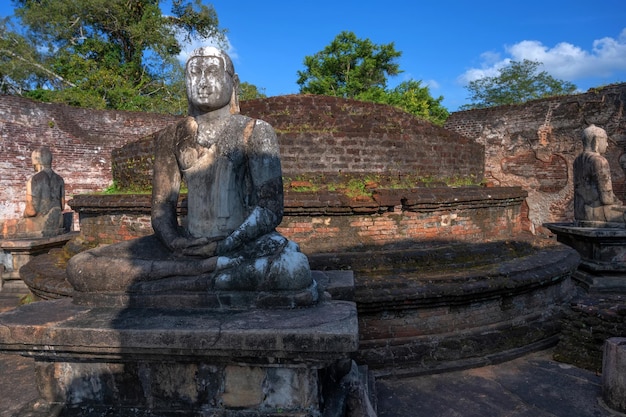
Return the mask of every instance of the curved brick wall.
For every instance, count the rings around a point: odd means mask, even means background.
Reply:
[[[391,106],[326,96],[306,95],[288,95],[247,101],[240,104],[242,114],[267,121],[276,129],[281,149],[281,158],[284,176],[294,178],[304,174],[344,175],[363,175],[381,173],[393,176],[402,175],[443,178],[472,177],[478,182],[482,179],[484,154],[483,146],[455,132],[444,129]],[[152,138],[148,137],[120,148],[113,153],[113,172],[117,182],[121,187],[142,188],[149,185],[152,166]]]
[[[298,243],[309,258],[313,269],[353,269],[356,286],[354,296],[358,308],[360,348],[356,358],[379,375],[426,373],[462,366],[487,365],[494,357],[500,360],[534,349],[554,344],[558,336],[562,305],[568,301],[573,290],[569,276],[580,259],[573,249],[547,239],[530,239],[521,231],[522,203],[527,194],[519,188],[466,187],[462,189],[448,187],[420,188],[408,190],[374,190],[371,199],[352,200],[339,193],[286,193],[284,219],[278,230]],[[81,240],[92,245],[130,239],[152,233],[150,225],[150,195],[79,195],[69,203],[81,216]],[[180,213],[184,216],[184,205],[181,200]]]
[[[283,166],[286,173],[310,172],[335,173],[341,172],[354,173],[388,172],[393,173],[415,173],[423,176],[448,177],[461,177],[474,176],[478,180],[482,179],[484,151],[482,146],[455,132],[447,130],[415,117],[399,109],[380,104],[317,95],[290,95],[263,99],[252,100],[242,103],[242,114],[268,121],[277,130],[281,144]]]
[[[361,250],[372,247],[410,242],[444,240],[473,242],[509,239],[521,233],[525,214],[523,204],[526,193],[518,187],[506,188],[465,187],[461,189],[448,187],[406,189],[404,190],[374,190],[372,199],[356,201],[336,192],[316,193],[287,192],[285,196],[285,215],[278,231],[297,242],[306,254]],[[118,195],[78,195],[68,203],[80,215],[81,239],[93,245],[122,241],[153,233],[150,221],[150,194]],[[184,214],[184,203],[179,210]]]

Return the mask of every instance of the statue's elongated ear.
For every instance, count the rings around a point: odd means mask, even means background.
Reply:
[[[239,101],[239,94],[240,84],[238,74],[234,74],[232,77],[233,85],[233,90],[231,99],[230,104],[230,114],[237,114],[240,112]]]

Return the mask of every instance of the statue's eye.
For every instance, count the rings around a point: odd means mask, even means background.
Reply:
[[[219,68],[213,67],[209,67],[206,72],[207,76],[214,76],[212,77],[218,76],[220,72]]]

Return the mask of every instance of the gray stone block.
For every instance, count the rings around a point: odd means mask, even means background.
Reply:
[[[621,412],[626,412],[626,338],[621,337],[609,338],[605,343],[604,350],[602,376],[602,390],[604,403],[611,408]]]
[[[145,413],[183,413],[193,415],[235,416],[280,413],[302,417],[317,415],[321,407],[319,371],[351,356],[358,346],[358,328],[356,307],[353,302],[332,301],[301,309],[289,309],[233,311],[201,309],[154,309],[90,308],[73,304],[71,298],[29,304],[0,315],[0,350],[35,357],[37,386],[40,394],[39,406],[43,403],[47,408],[59,406],[81,415],[91,409],[124,413],[133,408]]]

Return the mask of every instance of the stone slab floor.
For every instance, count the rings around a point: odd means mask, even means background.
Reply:
[[[414,416],[447,417],[597,417],[625,415],[604,408],[601,403],[601,384],[600,375],[552,360],[552,350],[546,350],[526,355],[520,358],[499,364],[462,371],[394,380],[376,380],[379,417],[405,417]]]
[[[626,415],[604,409],[599,400],[601,393],[600,376],[572,366],[553,361],[550,349],[528,355],[504,363],[462,371],[400,379],[380,379],[376,381],[378,408],[378,417],[563,417],[605,417]],[[36,398],[32,359],[6,354],[0,354],[0,417],[10,417],[25,404]],[[0,293],[0,312],[16,306],[19,298],[12,294]]]

